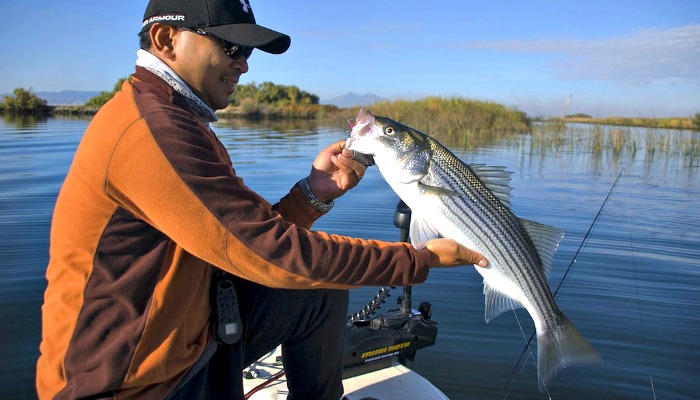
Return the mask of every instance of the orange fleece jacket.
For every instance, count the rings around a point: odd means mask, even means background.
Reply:
[[[40,399],[103,396],[117,399],[164,398],[197,360],[212,339],[208,319],[210,315],[209,290],[213,270],[218,267],[242,278],[275,288],[345,288],[361,285],[401,285],[425,281],[428,271],[429,254],[404,244],[361,240],[308,230],[320,214],[310,207],[296,185],[275,207],[252,191],[237,176],[226,149],[210,129],[193,115],[183,97],[157,76],[138,66],[135,74],[91,122],[79,146],[56,203],[50,236],[50,259],[46,274],[48,284],[42,309],[42,340],[37,368],[37,388]]]

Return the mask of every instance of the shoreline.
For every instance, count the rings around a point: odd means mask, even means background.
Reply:
[[[250,121],[267,120],[313,120],[326,119],[330,116],[341,115],[351,115],[358,107],[341,108],[330,105],[315,105],[311,107],[307,106],[302,110],[298,107],[287,108],[283,107],[261,107],[254,112],[231,106],[216,112],[220,119],[233,119]],[[578,123],[596,125],[639,127],[657,129],[671,129],[700,131],[700,121],[697,114],[695,117],[622,117],[618,116],[597,118],[598,117],[547,117],[533,118],[532,122],[559,123]],[[95,106],[73,105],[59,105],[57,106],[47,106],[45,110],[37,112],[19,113],[13,113],[0,109],[0,114],[7,115],[68,116],[91,116],[96,114],[100,107]]]
[[[700,130],[700,121],[697,121],[698,117],[674,117],[658,118],[636,117],[606,117],[602,118],[572,117],[568,117],[553,119],[542,119],[543,122],[581,123],[597,125],[625,126],[664,129]]]

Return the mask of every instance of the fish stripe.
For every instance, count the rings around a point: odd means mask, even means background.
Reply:
[[[538,371],[540,387],[561,369],[569,365],[601,362],[599,355],[558,308],[548,284],[544,267],[549,268],[559,239],[557,229],[516,218],[510,207],[510,176],[504,167],[465,164],[448,149],[427,135],[385,117],[377,117],[361,111],[347,143],[348,148],[372,155],[383,176],[402,199],[413,211],[416,218],[426,222],[427,226],[414,229],[432,229],[485,255],[490,264],[488,268],[477,268],[483,277],[487,321],[518,303],[525,307],[535,322],[537,331]]]
[[[525,294],[531,293],[528,299],[541,317],[559,313],[545,277],[534,245],[517,218],[499,199],[495,197],[470,167],[465,164],[438,142],[429,138],[432,154],[432,160],[429,171],[430,182],[425,182],[433,186],[450,189],[466,196],[440,196],[441,212],[450,212],[464,230],[468,227],[475,233],[476,239],[482,238],[479,251],[491,253],[495,263],[501,267],[506,277],[512,279],[518,287],[522,287]],[[541,321],[546,325],[555,321]],[[505,226],[506,232],[501,232]]]

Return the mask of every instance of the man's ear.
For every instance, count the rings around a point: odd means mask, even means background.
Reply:
[[[155,23],[150,27],[149,32],[152,44],[151,49],[156,55],[169,60],[174,60],[175,56],[174,49],[174,42],[176,39],[177,28],[165,24]]]

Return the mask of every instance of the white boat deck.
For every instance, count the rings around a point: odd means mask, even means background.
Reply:
[[[359,400],[365,398],[380,400],[443,400],[449,398],[427,380],[407,367],[394,360],[389,366],[379,370],[348,378],[343,381],[346,397],[350,400]],[[281,362],[277,361],[277,357],[281,355],[279,347],[276,351],[259,360],[255,366],[257,373],[257,378],[249,379],[244,378],[244,387],[247,394],[260,385],[265,385],[251,396],[251,400],[285,400],[288,394],[285,377],[273,380],[266,385],[270,378],[283,370]]]

